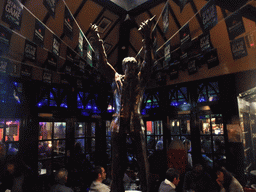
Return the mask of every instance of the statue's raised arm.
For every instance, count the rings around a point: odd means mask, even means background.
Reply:
[[[152,24],[155,17],[154,15],[153,17],[141,23],[141,24],[138,30],[142,35],[143,37],[143,41],[144,58],[143,62],[141,66],[141,79],[146,82],[151,74],[152,69],[152,52],[151,50],[152,46],[152,42],[150,37]]]
[[[109,74],[112,79],[114,79],[116,71],[113,67],[108,61],[107,59],[107,55],[103,44],[103,40],[100,37],[98,30],[98,26],[96,24],[92,24],[91,23],[90,28],[92,35],[93,39],[94,39],[93,43],[96,47],[97,45],[97,51],[99,52],[100,66],[102,66],[102,69],[100,70],[104,71],[105,74]]]

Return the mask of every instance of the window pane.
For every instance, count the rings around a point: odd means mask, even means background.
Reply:
[[[6,143],[6,149],[7,155],[16,155],[18,153],[19,149],[19,143],[15,142],[13,143]]]
[[[90,127],[87,127],[87,134],[85,134],[89,137],[91,136],[94,137],[95,135],[95,131],[96,123],[92,122]]]
[[[43,159],[50,158],[52,153],[52,141],[42,141],[44,142],[39,142],[38,149],[38,157],[39,159]]]
[[[87,138],[86,151],[87,152],[94,152],[95,150],[95,138]]]
[[[15,141],[19,141],[19,135],[20,121],[18,120],[8,120],[10,121],[6,121],[6,135],[5,133],[6,137],[6,142]]]
[[[212,133],[217,135],[221,135],[224,134],[223,124],[222,115],[220,114],[213,114],[211,119],[212,121]]]
[[[39,122],[39,140],[45,140],[52,139],[52,124],[54,123],[50,122]]]
[[[179,120],[170,120],[171,135],[179,135],[180,134],[180,130],[179,129],[180,124]]]
[[[156,135],[162,135],[163,133],[163,128],[162,121],[154,121],[153,124],[153,128],[155,136]]]
[[[205,134],[209,135],[211,133],[210,130],[210,115],[201,115],[200,118],[200,134]]]
[[[85,135],[86,123],[82,122],[78,122],[76,123],[75,132],[75,137],[84,137]]]
[[[4,141],[4,137],[3,139],[4,136],[3,136],[5,124],[4,119],[0,119],[0,141]]]
[[[64,122],[55,122],[54,125],[54,139],[61,139],[66,137],[66,123]]]
[[[182,134],[190,134],[190,120],[185,119],[181,119],[180,122],[181,135]]]
[[[57,140],[53,141],[53,153],[55,157],[60,156],[64,156],[65,154],[65,140]]]
[[[82,153],[84,153],[85,147],[85,139],[75,139],[75,143],[74,150],[75,155]]]

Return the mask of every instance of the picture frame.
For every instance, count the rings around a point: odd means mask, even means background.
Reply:
[[[104,46],[106,53],[110,53],[108,52],[112,49],[112,45],[108,43],[104,42]]]
[[[104,33],[108,27],[109,27],[112,22],[111,20],[105,17],[102,17],[102,18],[99,23],[98,25],[98,29],[99,33]]]

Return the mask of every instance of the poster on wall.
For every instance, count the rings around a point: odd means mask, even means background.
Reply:
[[[217,25],[218,22],[217,13],[215,2],[214,0],[210,0],[201,10],[200,12],[204,28],[203,30],[205,31],[209,31],[210,30],[216,25]]]
[[[216,48],[212,50],[205,55],[205,57],[208,67],[208,69],[210,69],[214,67],[219,65],[219,62],[217,50]]]
[[[195,59],[191,59],[188,63],[188,71],[189,75],[191,75],[197,72],[198,70],[196,59],[194,58]]]
[[[0,24],[0,55],[5,54],[9,51],[10,42],[12,35],[12,31]]]
[[[34,62],[36,61],[37,51],[37,45],[27,39],[25,40],[24,53],[24,57],[25,61],[26,59],[31,61]]]
[[[58,58],[60,51],[60,39],[55,35],[53,35],[53,45],[52,50],[53,54],[57,56]]]
[[[88,45],[87,48],[87,63],[92,67],[93,67],[92,54],[92,49],[90,45]]]
[[[32,77],[32,73],[33,67],[25,64],[22,64],[21,67],[21,76],[24,77],[31,79]]]
[[[65,5],[65,9],[64,22],[64,30],[63,30],[65,35],[72,40],[73,36],[73,26],[74,20],[70,12],[66,6]]]
[[[36,19],[35,22],[35,27],[33,41],[34,42],[39,46],[42,47],[44,46],[44,42],[45,30],[45,26],[41,23],[42,22]]]
[[[58,0],[44,0],[43,3],[44,6],[46,7],[50,14],[51,15],[54,17],[55,16],[56,6]]]
[[[44,70],[43,73],[42,80],[43,82],[51,84],[52,82],[52,73]]]
[[[9,60],[5,58],[1,58],[0,56],[0,73],[4,73],[5,74],[7,70],[7,66],[9,62]]]
[[[202,52],[205,53],[211,51],[213,47],[211,42],[210,35],[209,33],[205,33],[201,35],[200,35],[199,39],[200,43],[200,47]]]
[[[169,5],[168,2],[165,6],[165,7],[163,11],[162,17],[163,21],[163,31],[165,34],[168,30],[169,24],[169,12],[168,5]]]
[[[83,35],[81,30],[79,31],[78,44],[78,52],[82,58],[83,56],[83,50],[84,52],[83,47],[83,39],[84,41]]]
[[[234,60],[239,59],[248,55],[246,46],[245,42],[244,37],[241,37],[241,38],[234,40],[231,42],[230,43],[232,53],[233,57]]]
[[[191,45],[192,43],[191,44],[191,39],[189,27],[189,24],[186,24],[180,31],[180,40],[181,44],[180,45],[180,49],[183,51],[187,50]]]
[[[245,29],[243,21],[242,16],[239,12],[237,12],[232,14],[227,18],[225,20],[226,24],[228,33],[229,35],[229,39],[231,40],[236,39],[234,38],[240,35],[245,32]]]
[[[4,7],[4,8],[2,16],[2,20],[7,23],[12,27],[18,30],[20,29],[21,25],[22,17],[23,7],[22,2],[21,4],[19,0],[6,0]]]
[[[57,71],[57,58],[53,53],[49,52],[48,53],[48,57],[45,62],[44,65],[44,67],[50,70]]]

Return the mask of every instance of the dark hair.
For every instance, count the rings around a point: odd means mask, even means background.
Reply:
[[[102,168],[104,167],[100,166],[96,166],[93,171],[93,175],[92,173],[93,177],[93,180],[96,180],[98,178],[98,174],[102,174]]]
[[[218,169],[217,169],[216,173],[221,172],[224,174],[224,178],[223,187],[224,187],[226,192],[229,192],[229,187],[232,181],[233,175],[223,167],[222,167]]]
[[[175,169],[173,168],[169,168],[166,172],[166,179],[172,182],[173,182],[174,178],[179,178],[179,172]]]

